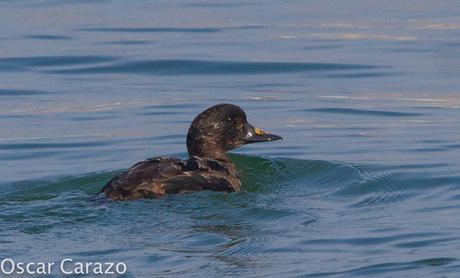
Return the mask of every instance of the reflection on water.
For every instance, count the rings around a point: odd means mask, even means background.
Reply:
[[[81,1],[28,0],[0,2],[0,40],[2,44],[0,63],[0,254],[20,260],[58,261],[65,257],[91,261],[124,261],[132,277],[171,276],[314,276],[335,277],[415,275],[455,277],[460,269],[458,214],[460,208],[459,133],[459,8],[456,2],[372,3],[361,0],[353,3],[297,1],[287,3],[265,2],[147,1]],[[157,155],[185,156],[185,136],[189,123],[198,112],[218,102],[230,102],[243,106],[251,122],[286,138],[280,142],[246,146],[232,155],[242,177],[244,191],[233,194],[206,192],[158,199],[115,203],[93,196],[112,175],[140,160]]]

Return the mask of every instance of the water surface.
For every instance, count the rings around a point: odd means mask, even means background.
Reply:
[[[59,261],[66,257],[87,261],[122,261],[128,265],[128,277],[176,276],[313,277],[399,276],[456,277],[460,270],[460,158],[460,106],[458,77],[460,73],[460,7],[456,1],[390,1],[386,2],[288,1],[215,2],[203,1],[82,1],[26,0],[0,2],[0,176],[0,255],[20,261]],[[243,179],[243,192],[231,194],[207,192],[132,202],[108,202],[94,198],[94,194],[116,173],[147,157],[162,155],[186,157],[185,134],[192,118],[203,109],[224,101],[243,106],[253,124],[283,136],[285,141],[247,146],[231,154]]]

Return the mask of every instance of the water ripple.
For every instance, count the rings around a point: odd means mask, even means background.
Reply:
[[[307,245],[322,245],[327,244],[355,246],[361,245],[366,246],[375,246],[381,244],[385,244],[403,240],[411,239],[430,238],[434,236],[439,236],[441,233],[423,233],[419,232],[417,233],[401,234],[397,234],[388,236],[372,237],[346,238],[329,238],[309,240],[302,242]]]
[[[120,259],[124,256],[135,258],[140,250],[155,253],[145,258],[157,269],[166,260],[173,260],[173,270],[191,266],[174,260],[179,257],[194,265],[202,256],[216,263],[229,263],[241,266],[243,273],[249,268],[261,274],[266,265],[273,263],[297,265],[297,257],[302,258],[306,252],[321,255],[329,252],[345,254],[348,249],[365,251],[371,247],[376,253],[388,248],[411,251],[415,248],[430,248],[458,242],[458,237],[446,231],[413,231],[376,229],[373,222],[367,233],[355,234],[356,229],[367,226],[368,209],[364,215],[358,207],[367,207],[382,203],[393,207],[401,194],[413,194],[414,188],[406,185],[406,180],[386,167],[377,167],[366,165],[351,165],[339,162],[298,160],[282,158],[272,159],[231,154],[243,179],[243,192],[231,194],[208,192],[173,196],[156,200],[142,200],[134,202],[113,202],[91,198],[107,180],[117,172],[89,174],[78,177],[63,177],[52,180],[31,180],[2,185],[0,193],[0,217],[5,228],[22,236],[39,236],[63,233],[75,236],[78,243],[80,235],[90,233],[106,241],[109,235],[97,233],[102,225],[110,230],[118,230],[117,235],[110,234],[110,240],[120,242],[120,246],[104,245],[74,249],[73,254],[78,257],[90,254],[98,256],[110,255]],[[456,259],[434,257],[430,259],[387,263],[377,259],[364,265],[340,266],[336,272],[324,272],[319,268],[312,269],[308,275],[317,276],[337,276],[388,272],[409,269],[419,269],[427,266],[450,265]],[[340,210],[340,220],[328,222],[326,215]],[[179,139],[179,134],[153,137],[160,141]],[[138,260],[131,260],[136,266],[151,269]],[[345,234],[337,235],[329,232],[338,229],[343,230]],[[45,244],[44,240],[36,239],[36,244]],[[52,147],[71,147],[60,144]],[[15,239],[12,244],[22,245]],[[370,201],[361,201],[370,196]],[[162,211],[161,215],[151,211]],[[44,146],[25,146],[40,148]]]
[[[68,40],[72,39],[71,37],[59,35],[29,35],[23,37],[29,39],[42,40]]]
[[[258,25],[245,25],[241,26],[217,27],[184,28],[170,27],[104,27],[84,28],[78,29],[78,31],[93,32],[106,32],[129,33],[213,33],[222,32],[228,30],[246,30],[263,28],[266,26]]]
[[[0,96],[24,96],[39,95],[43,95],[52,94],[51,92],[36,90],[28,90],[10,89],[0,89]]]
[[[419,113],[401,112],[392,111],[374,110],[355,109],[351,108],[314,108],[316,109],[311,109],[301,110],[304,111],[310,112],[329,113],[336,113],[341,114],[358,115],[377,116],[392,117],[407,117],[424,115]]]
[[[382,77],[386,77],[394,75],[398,75],[396,73],[386,72],[366,72],[362,73],[354,73],[336,74],[332,74],[327,77],[332,78],[348,78],[346,79],[355,78],[369,78]]]
[[[24,71],[34,67],[45,67],[68,66],[72,66],[86,64],[92,64],[113,61],[115,58],[108,56],[86,55],[86,56],[81,55],[79,56],[45,56],[23,57],[1,58],[0,61],[0,71]]]
[[[78,29],[78,31],[95,32],[114,32],[137,33],[211,33],[220,32],[224,30],[220,28],[180,28],[166,27],[162,28],[144,27],[133,28],[119,27],[108,27],[104,28],[84,28]]]
[[[102,142],[74,142],[70,143],[16,143],[4,144],[0,144],[0,150],[18,150],[39,149],[50,149],[71,148],[94,147],[99,147],[108,145],[108,143]]]
[[[322,272],[310,274],[304,277],[323,277],[342,276],[346,274],[353,275],[365,275],[367,276],[373,274],[385,273],[394,272],[400,272],[406,270],[410,270],[420,268],[420,266],[441,266],[453,263],[459,261],[455,258],[444,257],[446,258],[432,258],[413,261],[405,262],[391,262],[371,265],[350,269],[334,272]]]
[[[74,69],[64,69],[52,70],[46,71],[51,73],[66,74],[85,74],[108,73],[137,73],[159,75],[202,75],[257,74],[279,74],[284,73],[338,71],[361,70],[369,70],[379,68],[378,66],[359,64],[321,63],[268,62],[252,62],[230,61],[181,60],[151,60],[147,61],[120,62],[107,65],[85,67]]]

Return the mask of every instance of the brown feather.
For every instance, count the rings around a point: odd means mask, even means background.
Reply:
[[[240,183],[236,169],[231,162],[224,162],[205,158],[193,157],[185,161],[180,159],[161,157],[149,159],[136,164],[126,171],[121,173],[108,182],[106,186],[100,191],[113,200],[128,200],[142,198],[157,198],[169,194],[186,193],[194,191],[209,190],[231,192],[240,190]]]

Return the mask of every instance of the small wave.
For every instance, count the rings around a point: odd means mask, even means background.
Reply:
[[[353,165],[352,167],[357,170],[361,178],[346,186],[337,188],[331,193],[333,196],[349,198],[353,197],[349,206],[355,208],[381,207],[381,205],[392,204],[391,206],[386,206],[385,209],[394,209],[397,207],[395,203],[412,198],[416,193],[415,183],[400,178],[398,173],[394,173],[391,169],[383,171],[383,169],[375,173],[372,167],[365,165]]]
[[[279,62],[252,62],[230,61],[182,60],[153,60],[149,61],[120,62],[107,65],[84,67],[73,69],[63,69],[51,70],[45,71],[50,73],[65,74],[125,73],[161,75],[206,75],[239,74],[276,74],[287,73],[310,72],[344,71],[355,70],[369,70],[379,68],[378,66],[362,64],[319,63]]]
[[[100,115],[96,116],[82,116],[70,117],[69,119],[73,121],[83,122],[90,121],[95,121],[112,120],[117,118],[117,117],[113,115]]]
[[[327,77],[331,78],[367,78],[386,77],[396,75],[398,75],[396,73],[384,72],[366,72],[362,73],[354,73],[336,74],[332,74]]]
[[[368,236],[364,237],[342,238],[323,238],[303,241],[302,243],[308,246],[317,245],[332,245],[351,246],[370,246],[385,245],[389,243],[393,243],[396,245],[404,243],[408,240],[422,240],[420,239],[428,240],[436,236],[440,236],[442,233],[424,232],[419,232],[415,233],[397,234],[392,235],[373,237]]]
[[[124,45],[129,46],[138,45],[142,45],[153,44],[154,42],[155,41],[143,40],[115,40],[113,41],[105,41],[100,43],[100,44],[111,45]]]
[[[188,103],[186,104],[168,104],[158,105],[160,104],[148,105],[147,105],[141,108],[147,112],[142,112],[138,114],[140,115],[144,115],[163,116],[174,115],[185,114],[189,114],[193,116],[195,112],[193,109],[198,107],[200,106],[192,103]]]
[[[460,239],[459,237],[450,237],[448,238],[432,238],[424,240],[417,240],[406,242],[395,244],[396,247],[403,248],[407,248],[409,249],[427,247],[432,246],[440,243],[451,242],[458,242]]]
[[[334,163],[326,161],[311,161],[281,158],[269,159],[238,154],[229,155],[238,168],[243,184],[242,188],[245,193],[257,194],[258,203],[269,206],[285,198],[292,200],[297,200],[298,204],[292,207],[301,206],[312,198],[320,198],[325,201],[340,202],[344,207],[355,208],[381,207],[381,205],[391,204],[390,209],[397,207],[395,203],[412,198],[423,186],[423,181],[405,177],[404,180],[390,170],[380,170],[375,173],[372,167],[364,165],[349,165],[342,163]],[[54,154],[56,149],[81,148],[90,148],[104,146],[109,143],[96,141],[94,142],[46,143],[0,144],[0,150],[26,150],[30,149],[34,151],[33,155],[49,155]],[[156,142],[181,143],[185,140],[183,134],[174,134],[166,136],[156,136],[141,139]],[[42,181],[43,184],[51,184],[49,188],[53,188],[53,184],[70,183],[80,183],[85,179],[89,184],[94,176],[92,173],[88,178],[76,177],[73,181],[70,176],[57,183]],[[234,195],[238,202],[245,202],[240,195]],[[459,178],[452,178],[443,182],[450,184]],[[248,194],[244,199],[255,197]],[[435,181],[440,184],[440,178]],[[32,181],[32,184],[41,183]],[[27,180],[22,183],[27,184]]]
[[[22,57],[0,58],[0,71],[23,71],[28,70],[35,67],[46,67],[67,66],[71,66],[89,64],[93,64],[113,61],[115,58],[108,56],[86,55],[87,56],[81,55],[79,56],[46,56],[26,57]]]
[[[72,39],[71,37],[59,35],[29,35],[23,37],[29,39],[42,40],[68,40]]]
[[[166,109],[177,110],[193,108],[197,108],[201,105],[199,105],[195,103],[185,103],[183,104],[180,103],[176,104],[157,104],[147,105],[143,107],[146,109],[162,109],[160,110]]]
[[[308,51],[317,50],[334,49],[340,48],[344,46],[343,45],[337,44],[318,44],[316,45],[312,45],[303,47],[304,50]]]
[[[202,60],[158,60],[136,61],[117,61],[116,57],[106,56],[88,55],[86,56],[56,56],[22,57],[4,58],[0,59],[0,71],[16,71],[39,70],[44,73],[67,74],[86,74],[123,73],[140,74],[163,75],[215,75],[264,74],[276,74],[310,72],[325,72],[358,71],[363,70],[368,71],[383,68],[380,66],[365,64],[321,63],[281,62],[258,62],[236,61]],[[385,74],[378,72],[356,72],[351,74],[363,75],[362,77]]]
[[[116,173],[114,172],[104,172],[106,173],[87,174],[80,176],[75,176],[61,177],[45,180],[26,180],[2,185],[1,190],[0,201],[8,201],[23,202],[39,200],[47,200],[58,196],[64,194],[75,191],[82,191],[86,194],[93,194],[99,190],[106,181]]]
[[[0,96],[26,96],[39,95],[43,95],[52,94],[51,92],[36,90],[28,90],[10,89],[0,89]]]
[[[78,29],[78,31],[95,32],[114,32],[137,33],[211,33],[220,32],[224,29],[216,28],[183,28],[165,27],[161,28],[147,27],[130,28],[124,27],[108,27],[102,28],[84,28]]]
[[[52,149],[71,148],[94,147],[106,146],[109,143],[101,142],[72,142],[70,143],[16,143],[4,144],[0,144],[0,150],[17,150],[38,149]]]
[[[311,258],[333,252],[334,256],[355,252],[384,252],[390,248],[406,251],[452,244],[458,241],[458,237],[446,231],[413,229],[408,231],[401,227],[387,224],[387,219],[380,218],[379,211],[366,209],[378,203],[393,201],[398,192],[412,192],[412,188],[403,188],[405,182],[385,166],[354,165],[338,162],[277,158],[271,159],[235,154],[231,154],[231,158],[237,165],[243,180],[243,192],[231,194],[205,191],[192,194],[176,195],[156,200],[142,200],[130,202],[107,202],[105,198],[97,199],[91,198],[117,171],[32,181],[25,181],[1,185],[0,190],[1,222],[10,235],[4,238],[19,246],[18,235],[38,237],[34,242],[42,243],[40,236],[51,238],[70,234],[74,240],[71,245],[72,253],[57,246],[58,253],[78,257],[88,255],[100,256],[111,255],[120,258],[126,256],[136,257],[139,252],[160,252],[166,257],[186,256],[196,258],[203,256],[218,261],[236,261],[246,275],[247,269],[261,271],[266,268],[266,264],[301,266]],[[448,257],[417,257],[406,260],[384,260],[379,256],[369,255],[364,263],[355,263],[345,260],[332,268],[319,266],[306,270],[302,268],[306,276],[344,276],[397,273],[397,271],[425,270],[430,267],[444,266],[453,267],[458,260]],[[77,248],[87,234],[93,234],[102,242],[122,242],[122,246],[105,245]],[[157,256],[147,256],[145,269],[158,271],[156,265],[165,265]],[[355,209],[354,204],[369,196],[376,196],[376,202],[363,203],[365,210]],[[100,233],[102,227],[111,231],[117,231],[116,235]],[[145,266],[136,259],[131,263]],[[173,140],[179,135],[171,135],[169,139]],[[183,266],[175,264],[174,270]],[[128,255],[120,253],[122,248]]]
[[[391,272],[396,272],[400,274],[405,271],[410,270],[418,269],[424,266],[430,267],[447,265],[459,261],[455,258],[444,257],[446,258],[431,258],[413,261],[403,262],[392,262],[376,264],[333,272],[322,272],[305,275],[305,277],[328,277],[348,275],[365,275],[367,276],[373,274],[387,274]]]
[[[182,4],[182,6],[187,7],[209,8],[231,8],[235,7],[239,8],[243,6],[247,6],[251,4],[250,2],[227,3],[204,2],[201,2],[203,3],[197,2],[199,3],[188,3]]]
[[[460,149],[460,144],[447,144],[449,145],[446,145],[443,147],[449,150]]]
[[[419,113],[399,112],[394,111],[372,110],[368,110],[348,108],[314,108],[316,109],[311,109],[301,110],[304,111],[310,112],[329,113],[336,113],[340,114],[359,115],[378,116],[395,117],[407,117],[424,115]]]
[[[241,26],[219,27],[201,27],[189,28],[167,27],[105,27],[83,28],[79,29],[76,31],[95,32],[106,32],[129,33],[213,33],[222,32],[228,30],[242,30],[257,29],[265,27],[261,25],[249,25],[247,26]]]

